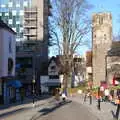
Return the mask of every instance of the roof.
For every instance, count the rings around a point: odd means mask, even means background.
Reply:
[[[113,41],[112,44],[111,48],[108,52],[108,56],[120,56],[120,41]]]
[[[0,21],[0,28],[2,28],[6,29],[14,34],[15,34],[17,33],[13,30],[11,29],[13,28],[11,28],[5,23],[1,20]]]
[[[54,61],[56,64],[57,65],[61,64],[60,63],[60,59],[57,55],[57,57],[52,56],[49,61],[48,65],[52,62],[50,61]]]

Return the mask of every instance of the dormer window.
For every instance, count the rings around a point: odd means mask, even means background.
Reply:
[[[55,68],[55,66],[51,66],[51,70],[54,70]]]

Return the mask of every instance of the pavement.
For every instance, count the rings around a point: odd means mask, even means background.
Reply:
[[[94,98],[92,98],[92,104],[89,103],[89,99],[88,97],[85,103],[84,100],[84,95],[82,94],[83,95],[77,94],[73,96],[70,96],[69,99],[76,102],[77,102],[83,105],[88,108],[90,112],[91,112],[99,118],[99,120],[113,120],[116,118],[112,117],[115,115],[117,106],[109,102],[101,102],[101,108],[102,109],[98,110],[97,105],[98,103],[96,99]],[[119,120],[120,120],[120,113],[119,115]]]
[[[49,106],[50,102],[54,101],[53,100],[53,97],[49,96],[43,96],[41,97],[35,101],[35,106],[33,106],[32,99],[27,99],[22,102],[24,103],[20,103],[20,102],[12,104],[0,106],[0,120],[16,120],[17,117],[17,120],[33,120],[34,116],[36,116],[36,114],[39,110],[44,108],[45,106]]]

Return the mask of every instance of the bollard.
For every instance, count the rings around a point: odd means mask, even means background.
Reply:
[[[86,100],[87,94],[85,94],[84,98],[84,102],[86,102]]]
[[[92,96],[90,94],[90,106],[92,103]]]
[[[119,116],[120,108],[120,104],[117,105],[116,115],[115,116],[116,120],[118,120]]]
[[[100,103],[100,98],[98,98],[98,105],[97,106],[98,110],[101,110]]]

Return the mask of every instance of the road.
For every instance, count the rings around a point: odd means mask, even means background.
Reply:
[[[43,108],[43,109],[39,111],[42,114],[38,114],[31,120],[99,120],[98,118],[89,111],[88,111],[86,107],[81,104],[79,104],[75,102],[70,102],[60,105],[52,107]]]
[[[19,108],[16,108],[14,111],[5,113],[0,115],[0,120],[99,120],[94,114],[87,109],[87,107],[77,102],[70,101],[59,104],[55,104],[57,103],[54,101],[50,102],[46,102],[46,103],[42,105],[41,101],[39,106],[35,108],[31,108],[31,107],[27,105],[28,106],[24,106],[24,105]]]

